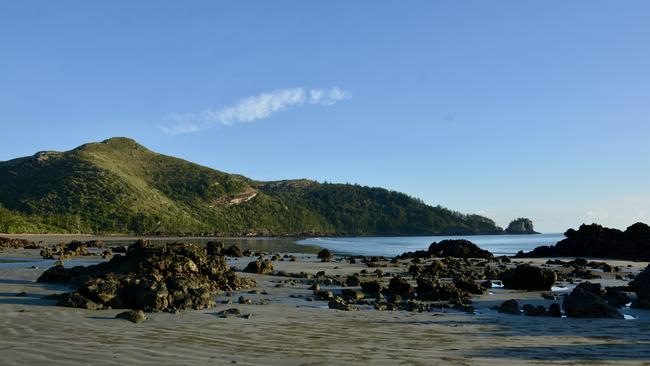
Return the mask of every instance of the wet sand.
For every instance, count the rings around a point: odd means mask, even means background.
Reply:
[[[500,314],[488,308],[513,297],[524,303],[548,304],[552,301],[542,299],[539,292],[527,292],[497,289],[473,299],[478,314],[468,314],[450,310],[419,313],[400,311],[377,311],[364,308],[355,312],[329,310],[325,301],[307,301],[313,295],[306,284],[289,282],[287,277],[239,273],[257,279],[259,293],[235,292],[232,297],[218,296],[218,302],[232,299],[233,304],[219,304],[216,308],[196,311],[185,311],[180,314],[152,313],[149,321],[137,325],[113,317],[122,310],[92,311],[54,306],[54,301],[42,300],[42,296],[66,291],[66,287],[34,283],[35,279],[46,269],[49,261],[0,263],[0,365],[66,365],[70,364],[113,365],[260,365],[332,365],[336,364],[411,365],[453,364],[457,365],[550,364],[650,364],[650,311],[623,309],[622,313],[637,316],[635,320],[544,318]],[[275,269],[292,273],[304,272],[314,274],[322,269],[328,274],[345,275],[371,269],[362,264],[350,264],[344,261],[321,263],[311,254],[297,254],[297,262],[281,261],[273,262]],[[38,259],[37,250],[11,250],[0,254],[0,259]],[[216,317],[218,311],[234,307],[253,316],[249,319]],[[648,264],[608,260],[611,265],[633,266],[626,271],[635,272]],[[242,269],[252,257],[228,260],[235,268]],[[404,264],[380,268],[385,272],[404,272]],[[594,282],[617,284],[612,274],[603,274],[605,278]],[[236,304],[239,295],[251,300],[254,304]],[[66,263],[96,263],[96,257]],[[261,299],[270,299],[269,305],[257,305]],[[15,297],[21,291],[27,292],[27,297]],[[546,259],[534,259],[535,263],[543,263]]]

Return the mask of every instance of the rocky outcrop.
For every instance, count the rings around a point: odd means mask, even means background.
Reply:
[[[564,233],[566,238],[553,246],[541,246],[528,253],[520,252],[516,256],[520,258],[543,257],[587,257],[650,261],[650,227],[642,223],[637,223],[627,228],[624,232],[616,229],[605,228],[597,224],[581,225],[578,230],[570,229]]]
[[[114,308],[126,308],[149,311],[173,311],[185,309],[202,309],[214,306],[214,295],[221,291],[230,291],[254,285],[254,280],[238,278],[227,265],[222,257],[208,254],[207,250],[192,244],[179,243],[160,245],[151,245],[145,241],[139,241],[129,246],[126,255],[116,255],[110,261],[86,267],[65,268],[61,265],[50,268],[39,277],[38,282],[55,283],[68,283],[76,290],[59,296],[58,305],[91,309]]]
[[[20,249],[18,248],[27,249],[39,249],[40,247],[34,242],[23,239],[16,239],[12,238],[0,237],[0,252],[4,251],[8,249]]]
[[[516,268],[507,270],[501,273],[499,277],[506,288],[533,291],[541,291],[550,290],[552,286],[557,280],[557,276],[554,271],[525,264],[516,267]]]
[[[525,218],[519,218],[510,222],[510,223],[504,232],[507,234],[538,234],[534,230],[533,223],[531,219]]]
[[[443,258],[447,257],[462,258],[481,258],[488,259],[493,258],[493,254],[488,251],[481,249],[475,244],[470,241],[461,239],[459,240],[444,240],[438,243],[434,242],[429,246],[428,250],[424,251],[406,252],[396,257],[399,259],[426,258],[436,257]]]
[[[604,292],[600,284],[593,284],[589,282],[584,282],[579,285],[564,299],[563,304],[567,317],[586,318],[623,318],[616,308],[605,301]]]

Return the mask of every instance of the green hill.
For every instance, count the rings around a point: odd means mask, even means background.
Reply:
[[[221,172],[176,158],[155,153],[128,138],[112,138],[99,143],[86,144],[68,152],[45,152],[0,163],[0,232],[38,232],[123,233],[175,235],[393,235],[502,233],[492,220],[476,215],[464,215],[438,206],[434,207],[401,193],[356,185],[319,183],[307,180],[260,182],[241,176]]]

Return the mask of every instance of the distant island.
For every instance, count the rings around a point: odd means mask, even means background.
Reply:
[[[505,234],[538,234],[534,229],[532,220],[525,218],[519,218],[510,222],[509,226],[505,230]]]
[[[321,183],[309,180],[257,181],[240,175],[224,173],[180,159],[155,153],[129,138],[112,138],[99,143],[89,143],[67,152],[42,152],[0,163],[0,233],[81,233],[94,234],[129,233],[141,235],[254,236],[417,235],[446,235],[501,234],[505,232],[492,220],[479,215],[465,215],[440,206],[431,206],[405,194],[384,189],[348,184]],[[512,222],[505,233],[534,233],[529,219],[519,219]]]

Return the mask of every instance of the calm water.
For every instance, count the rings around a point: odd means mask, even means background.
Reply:
[[[553,245],[564,238],[564,234],[534,234],[532,235],[487,235],[465,236],[429,236],[407,237],[354,237],[320,238],[310,238],[298,241],[299,244],[319,246],[340,253],[364,255],[395,256],[407,251],[422,250],[427,249],[432,242],[447,239],[468,239],[483,249],[487,250],[496,255],[513,255],[520,250],[528,251],[543,245]]]

